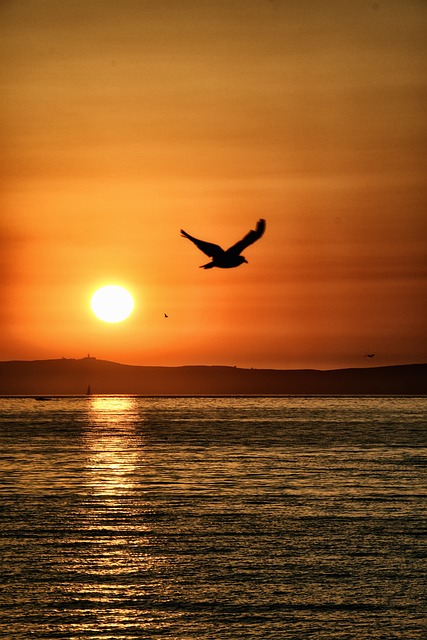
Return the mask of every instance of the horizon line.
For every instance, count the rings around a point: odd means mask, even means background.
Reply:
[[[260,371],[317,371],[322,372],[339,371],[357,369],[372,369],[408,366],[427,366],[427,362],[403,362],[391,364],[373,364],[370,366],[347,366],[332,368],[322,368],[306,367],[298,368],[243,366],[226,364],[186,364],[176,365],[130,364],[96,357],[89,354],[81,358],[71,357],[44,358],[26,359],[22,359],[0,360],[0,364],[17,363],[55,362],[68,361],[81,362],[87,360],[96,361],[102,363],[106,363],[129,367],[164,368],[170,369],[179,368],[223,368]]]

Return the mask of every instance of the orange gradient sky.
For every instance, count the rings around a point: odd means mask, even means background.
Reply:
[[[326,0],[12,0],[0,3],[2,178],[0,261],[0,359],[79,358],[89,353],[97,358],[144,365],[223,364],[248,367],[321,368],[427,362],[426,263],[426,135],[427,3],[423,0],[388,0],[347,2]],[[202,270],[197,267],[208,260],[193,244],[179,236],[180,227],[197,237],[229,246],[250,230],[261,216],[268,221],[264,238],[244,251],[249,263],[232,270]],[[99,286],[112,283],[128,287],[136,302],[129,320],[113,325],[97,320],[90,308],[90,297]],[[377,354],[373,362],[363,357],[369,351]]]

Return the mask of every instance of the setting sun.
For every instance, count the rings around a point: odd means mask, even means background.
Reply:
[[[92,310],[97,317],[105,322],[112,323],[116,323],[126,319],[131,313],[134,306],[134,302],[130,293],[123,287],[115,285],[107,285],[97,290],[93,295],[91,299],[91,306]]]

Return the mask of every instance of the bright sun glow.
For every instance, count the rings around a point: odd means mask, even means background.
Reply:
[[[117,323],[127,318],[133,310],[134,302],[130,293],[123,287],[115,285],[107,285],[97,290],[93,295],[91,301],[91,307],[95,315],[100,319],[109,323]]]

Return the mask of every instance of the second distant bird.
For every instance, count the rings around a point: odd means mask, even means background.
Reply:
[[[248,232],[242,239],[226,250],[223,250],[219,245],[197,239],[181,229],[181,235],[190,240],[204,253],[208,256],[212,258],[212,261],[203,265],[199,268],[209,269],[214,267],[225,268],[232,268],[248,262],[244,256],[240,255],[244,249],[259,239],[265,231],[266,223],[264,219],[260,219],[257,223],[255,229]]]

